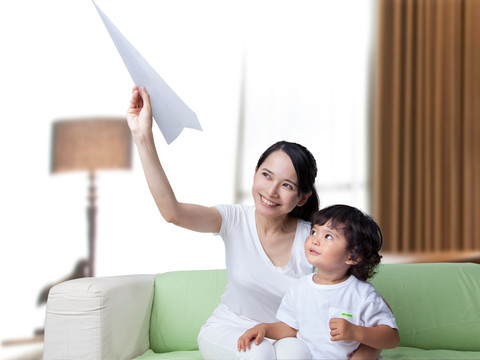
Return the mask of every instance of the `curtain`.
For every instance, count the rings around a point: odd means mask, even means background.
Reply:
[[[372,211],[383,230],[385,238],[384,251],[395,253],[417,252],[480,251],[480,21],[480,0],[378,0],[378,28],[372,152]]]

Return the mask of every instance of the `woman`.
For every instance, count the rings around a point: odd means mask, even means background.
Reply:
[[[294,143],[280,142],[273,145],[260,157],[255,170],[252,192],[255,206],[235,205],[226,205],[211,207],[178,202],[158,158],[152,132],[152,114],[149,96],[144,87],[140,89],[135,85],[127,115],[128,123],[141,160],[149,188],[160,212],[166,221],[191,230],[222,235],[225,245],[228,282],[220,303],[201,330],[198,339],[199,349],[205,359],[263,358],[268,359],[303,359],[309,351],[302,342],[294,337],[272,342],[265,341],[253,351],[241,354],[237,349],[237,339],[248,329],[261,322],[274,322],[276,311],[284,294],[295,279],[314,271],[306,259],[303,250],[304,242],[310,231],[309,217],[319,206],[318,198],[314,185],[317,169],[315,159],[305,147]]]

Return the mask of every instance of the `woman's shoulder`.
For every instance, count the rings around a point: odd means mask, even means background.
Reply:
[[[252,222],[254,218],[255,207],[243,204],[222,204],[220,205],[215,205],[215,207],[220,213],[222,217],[222,225],[220,233],[228,232],[228,229],[243,224],[243,226]]]
[[[311,227],[311,222],[305,220],[300,218],[297,218],[297,220],[298,224],[302,224],[302,226],[305,226],[309,228]]]
[[[249,213],[254,211],[254,207],[249,205],[243,204],[218,204],[214,206],[214,207],[218,209],[221,213],[226,212],[236,212]]]
[[[309,234],[311,229],[311,223],[300,218],[297,218],[297,233],[305,234]]]

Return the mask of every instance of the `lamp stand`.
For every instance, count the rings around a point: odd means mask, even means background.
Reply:
[[[97,211],[96,202],[96,195],[95,174],[95,170],[90,170],[89,173],[88,201],[87,215],[88,229],[88,276],[93,277],[95,276],[95,257],[96,235],[96,215]]]

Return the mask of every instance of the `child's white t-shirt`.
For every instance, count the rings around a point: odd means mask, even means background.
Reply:
[[[283,299],[277,313],[277,319],[298,330],[297,337],[306,343],[314,359],[347,359],[352,352],[358,348],[359,343],[351,341],[331,341],[329,322],[331,318],[343,318],[354,324],[369,327],[380,325],[386,325],[397,329],[395,318],[385,302],[370,283],[361,281],[352,275],[342,283],[331,285],[321,285],[314,283],[312,274],[300,278],[289,290]]]
[[[225,292],[221,298],[221,303],[231,311],[237,314],[259,322],[276,322],[276,312],[283,296],[288,290],[291,285],[301,277],[313,272],[313,266],[307,262],[304,250],[304,243],[310,232],[310,223],[298,219],[296,232],[289,263],[283,267],[276,267],[267,256],[260,242],[257,231],[255,219],[255,207],[238,204],[236,205],[216,205],[222,216],[222,224],[219,234],[225,242],[226,264],[228,280]]]

